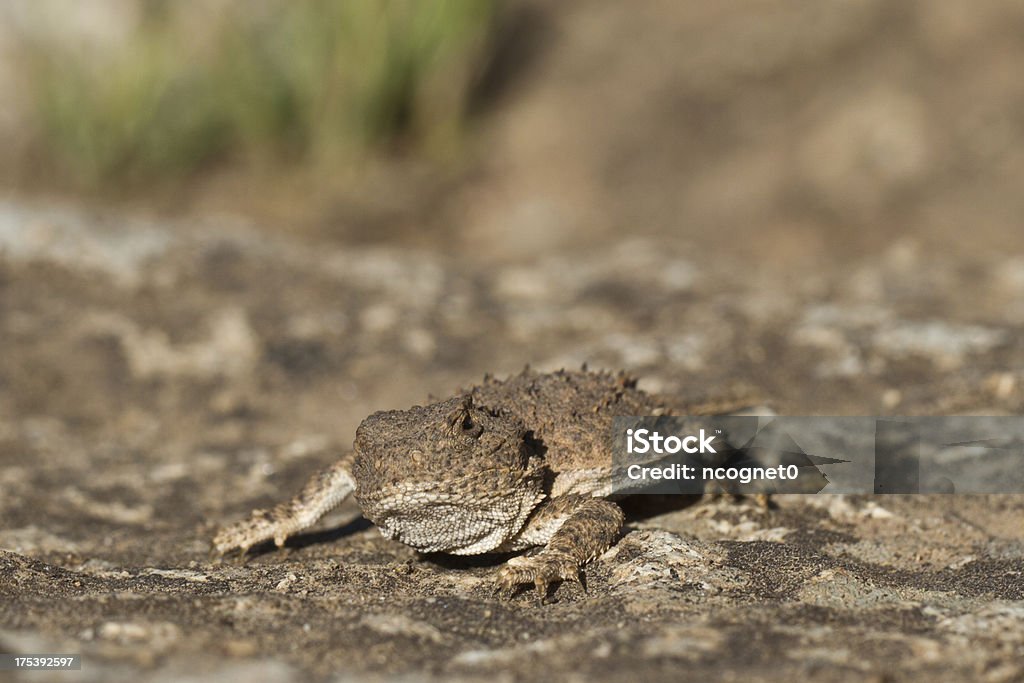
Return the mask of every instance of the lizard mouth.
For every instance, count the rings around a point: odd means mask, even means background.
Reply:
[[[468,480],[463,479],[440,488],[436,483],[405,482],[386,487],[370,498],[360,500],[365,516],[376,525],[384,536],[404,543],[421,552],[441,552],[459,555],[479,554],[494,550],[520,531],[530,513],[545,496],[538,479],[522,477],[514,487],[508,488],[508,482],[499,482],[492,471],[483,471]]]

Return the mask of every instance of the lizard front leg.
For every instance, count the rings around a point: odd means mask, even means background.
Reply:
[[[581,495],[569,495],[546,501],[531,517],[524,528],[508,545],[512,550],[539,545],[546,545],[538,554],[511,558],[499,571],[497,588],[510,596],[520,584],[533,583],[542,598],[546,595],[549,583],[565,580],[581,581],[580,576],[581,567],[609,548],[621,530],[624,516],[619,506],[608,500]]]
[[[280,504],[270,510],[255,509],[248,519],[223,528],[213,539],[215,551],[221,555],[235,549],[240,549],[243,555],[252,546],[272,538],[276,546],[281,547],[290,535],[309,527],[330,510],[338,505],[355,490],[355,481],[351,473],[353,459],[350,455],[315,474],[307,483],[298,495],[288,502]]]

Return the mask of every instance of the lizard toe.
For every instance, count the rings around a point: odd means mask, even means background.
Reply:
[[[532,556],[511,558],[499,571],[497,579],[498,591],[511,597],[521,585],[533,583],[537,593],[542,599],[546,596],[549,585],[567,580],[580,582],[580,572],[577,562],[569,555],[555,551],[545,551]]]

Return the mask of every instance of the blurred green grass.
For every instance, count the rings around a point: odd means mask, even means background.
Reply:
[[[92,188],[189,176],[216,163],[296,163],[326,167],[351,165],[367,155],[400,153],[442,157],[456,154],[464,134],[466,105],[472,80],[484,58],[496,13],[496,0],[314,0],[253,3],[237,0],[210,16],[197,37],[195,16],[182,20],[182,6],[166,0],[143,0],[139,23],[127,38],[96,58],[52,41],[27,40],[23,47],[36,129],[35,147],[44,165],[77,184]]]

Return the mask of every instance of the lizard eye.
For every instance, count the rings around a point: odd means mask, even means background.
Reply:
[[[448,417],[448,423],[449,427],[453,433],[459,432],[472,438],[478,438],[483,431],[483,426],[474,420],[472,412],[473,405],[471,396],[466,396],[459,408],[452,412]]]
[[[483,431],[483,427],[478,423],[474,422],[471,415],[467,413],[463,419],[460,426],[463,433],[474,438],[478,438]]]

